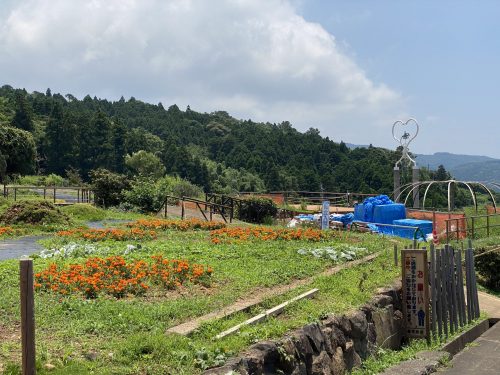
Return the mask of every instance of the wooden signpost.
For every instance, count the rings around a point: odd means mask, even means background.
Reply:
[[[429,339],[429,286],[428,275],[427,254],[427,250],[416,250],[411,249],[407,250],[402,250],[402,255],[403,309],[403,314],[405,326],[405,333],[408,338],[424,338]]]

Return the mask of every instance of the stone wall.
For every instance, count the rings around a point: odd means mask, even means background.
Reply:
[[[230,360],[222,367],[206,370],[205,375],[239,374],[246,375],[264,375],[279,374],[302,375],[332,375],[343,374],[358,366],[365,359],[379,347],[399,349],[401,345],[402,332],[401,295],[401,285],[381,291],[371,302],[352,314],[339,316],[329,316],[318,323],[311,323],[298,330],[292,332],[282,339],[277,341],[266,341],[255,344],[239,357]]]

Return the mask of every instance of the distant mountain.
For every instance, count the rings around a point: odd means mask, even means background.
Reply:
[[[366,148],[369,146],[367,145],[358,145],[350,143],[345,143],[348,148],[351,149],[362,148]]]
[[[421,154],[416,154],[416,161],[419,166],[435,170],[442,164],[452,175],[453,177],[460,180],[481,181],[493,181],[500,182],[500,159],[491,158],[486,156],[474,155],[455,154],[446,152],[437,152],[431,155]],[[350,149],[367,148],[367,145],[358,145],[346,142],[346,146]]]
[[[450,169],[451,174],[457,179],[463,180],[480,181],[491,181],[500,182],[500,160],[492,159],[494,160],[490,160],[482,162],[475,162],[463,164]]]
[[[485,156],[470,155],[454,154],[446,152],[438,152],[431,155],[417,154],[416,160],[418,165],[422,167],[428,167],[432,170],[436,170],[439,165],[443,165],[447,170],[452,171],[456,168],[460,166],[472,163],[481,163],[491,161],[500,161],[500,160]]]

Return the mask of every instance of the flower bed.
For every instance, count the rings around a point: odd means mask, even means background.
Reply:
[[[143,240],[156,239],[157,235],[154,230],[145,230],[135,227],[127,230],[119,229],[85,229],[81,228],[62,231],[57,232],[56,235],[62,237],[80,238],[93,241],[114,240],[118,241],[135,240]]]
[[[127,226],[134,228],[147,229],[164,230],[168,229],[172,229],[184,231],[192,229],[209,230],[221,229],[226,227],[226,224],[220,222],[208,221],[203,221],[199,219],[194,218],[186,220],[178,220],[156,219],[141,219],[127,224]]]
[[[0,237],[14,234],[14,229],[11,227],[0,227]]]
[[[315,242],[331,237],[333,232],[327,232],[320,230],[311,228],[303,229],[276,229],[265,227],[258,227],[248,228],[235,227],[231,228],[225,228],[214,230],[210,233],[212,243],[216,244],[225,242],[226,243],[234,240],[239,241],[245,241],[255,239],[265,241],[284,240],[288,241],[293,240],[305,240]]]
[[[127,263],[123,257],[119,256],[104,258],[90,258],[83,264],[71,264],[61,268],[53,262],[46,270],[35,274],[35,290],[57,293],[64,295],[79,293],[83,294],[86,298],[96,298],[101,294],[107,294],[119,298],[129,295],[142,295],[153,285],[167,289],[174,289],[188,282],[195,284],[209,285],[212,269],[198,264],[190,264],[186,261],[165,259],[162,255],[151,256],[151,263],[143,260],[138,260]]]

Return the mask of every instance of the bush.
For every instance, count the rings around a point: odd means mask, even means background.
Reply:
[[[91,205],[92,204],[75,204],[68,206],[60,208],[63,212],[74,218],[81,220],[88,221],[98,221],[102,220],[106,218],[106,213],[104,210]]]
[[[276,215],[278,210],[273,200],[269,198],[252,196],[244,199],[243,200],[237,214],[240,220],[259,224],[263,223]]]
[[[138,208],[142,212],[146,213],[153,212],[157,212],[162,208],[167,195],[171,195],[179,197],[185,196],[190,197],[197,197],[202,193],[202,189],[199,187],[190,183],[190,182],[177,177],[170,176],[166,176],[155,182],[150,179],[140,179],[135,182],[130,190],[125,193],[125,200],[128,204]]]
[[[20,202],[11,205],[0,217],[0,222],[7,224],[40,224],[44,225],[51,224],[68,224],[70,221],[69,217],[51,203],[47,201],[40,201],[36,202],[28,201]]]
[[[54,174],[50,174],[44,178],[43,181],[44,185],[47,186],[64,186],[65,184],[65,179],[62,177],[58,175]]]
[[[100,206],[107,207],[119,205],[124,199],[124,191],[130,189],[130,183],[128,177],[124,175],[114,173],[108,170],[101,168],[89,172],[90,174],[95,196],[95,203]]]
[[[476,248],[475,266],[477,271],[480,274],[484,285],[496,291],[500,291],[500,251],[495,251],[489,252],[488,248]],[[484,255],[480,254],[487,253]]]
[[[162,205],[162,199],[159,192],[158,186],[154,182],[145,180],[135,182],[130,190],[125,192],[125,197],[126,203],[138,208],[142,212],[157,212],[161,209]]]

